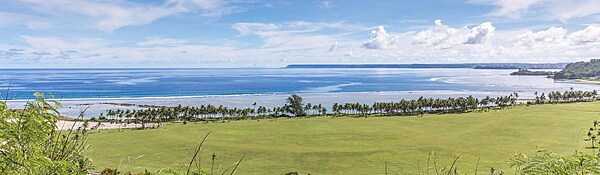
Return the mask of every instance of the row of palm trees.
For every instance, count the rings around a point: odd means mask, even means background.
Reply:
[[[263,106],[256,107],[256,103],[253,104],[253,108],[230,108],[222,105],[216,106],[212,104],[196,106],[185,106],[179,105],[175,107],[167,107],[165,106],[139,109],[112,109],[108,110],[104,113],[100,114],[100,119],[109,121],[115,123],[129,123],[141,124],[141,128],[146,128],[146,123],[157,123],[159,128],[162,122],[169,121],[195,121],[218,120],[260,119],[261,118],[284,117],[296,116],[297,117],[309,115],[327,115],[327,109],[321,104],[314,105],[310,103],[304,104],[301,96],[293,95],[288,98],[288,102],[281,107],[277,106],[271,108]]]
[[[554,103],[560,103],[581,102],[592,101],[596,100],[598,93],[596,90],[590,91],[585,91],[577,90],[570,89],[572,90],[564,91],[565,92],[555,91],[550,92],[546,95],[545,93],[538,94],[538,92],[535,92],[535,101],[529,102],[530,104],[533,103],[537,104]]]
[[[493,98],[489,97],[479,99],[472,96],[464,97],[442,99],[440,98],[426,98],[422,97],[412,100],[403,99],[398,102],[377,102],[371,105],[367,104],[351,103],[340,104],[336,103],[333,105],[332,109],[335,114],[342,114],[361,115],[363,116],[372,114],[395,115],[421,115],[425,113],[438,113],[461,112],[465,112],[473,110],[494,107],[501,107],[510,106],[516,104],[518,96],[517,92],[507,96],[502,96]]]
[[[428,113],[460,113],[478,110],[488,110],[494,108],[500,109],[518,104],[519,93],[513,93],[507,96],[476,98],[472,96],[464,97],[438,98],[420,98],[411,100],[405,99],[394,102],[377,102],[372,104],[350,103],[346,103],[342,104],[336,103],[330,108],[331,112],[321,104],[303,103],[302,97],[295,95],[288,97],[287,103],[282,106],[269,107],[261,106],[257,106],[255,102],[250,108],[232,108],[219,105],[182,106],[168,107],[164,106],[139,109],[121,109],[109,110],[101,114],[101,118],[109,121],[121,123],[136,123],[141,124],[144,129],[147,123],[156,123],[159,127],[161,123],[167,121],[185,121],[231,120],[285,117],[315,116],[332,114],[337,115],[356,115],[360,116],[377,115],[422,115]],[[597,91],[571,91],[560,92],[556,91],[548,93],[548,95],[535,93],[536,96],[535,101],[528,101],[527,104],[562,103],[568,102],[591,101],[596,100],[597,95]]]

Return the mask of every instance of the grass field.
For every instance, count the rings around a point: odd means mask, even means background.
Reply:
[[[455,157],[460,155],[459,171],[473,171],[479,158],[479,172],[488,172],[491,166],[511,172],[507,162],[515,153],[531,153],[541,148],[560,153],[570,154],[577,150],[592,152],[585,149],[584,135],[594,119],[600,119],[600,103],[581,103],[556,105],[522,106],[500,111],[439,115],[427,115],[422,118],[410,117],[362,118],[337,118],[285,119],[253,121],[234,121],[226,123],[214,123],[170,124],[159,129],[149,130],[105,131],[92,134],[89,139],[90,147],[89,155],[99,169],[109,167],[135,171],[154,170],[167,167],[182,169],[192,156],[195,147],[207,132],[212,132],[202,154],[202,165],[207,168],[211,153],[217,154],[217,164],[228,166],[244,155],[246,159],[242,162],[238,174],[281,174],[292,171],[316,175],[325,174],[384,174],[384,166],[387,162],[391,174],[404,174],[414,172],[425,164],[430,153],[435,152],[440,164],[449,164]]]

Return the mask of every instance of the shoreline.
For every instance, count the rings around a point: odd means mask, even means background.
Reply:
[[[433,98],[464,97],[471,96],[479,98],[509,95],[514,92],[502,91],[463,91],[441,90],[432,90],[430,91],[394,91],[372,92],[339,92],[317,93],[292,93],[270,94],[227,95],[219,96],[212,95],[208,96],[193,96],[146,98],[120,98],[76,99],[57,99],[64,106],[59,109],[62,117],[76,119],[83,109],[87,108],[84,118],[88,119],[93,117],[97,117],[102,113],[109,109],[133,110],[156,106],[166,106],[171,107],[179,105],[186,106],[198,106],[208,104],[242,108],[262,106],[268,107],[272,107],[284,104],[287,97],[292,94],[296,94],[303,97],[306,103],[321,104],[328,108],[335,103],[351,103],[355,102],[366,103],[397,101],[403,99],[415,99],[420,97]],[[22,108],[28,100],[10,100],[6,103],[12,108]],[[533,91],[517,91],[524,100],[534,96]],[[567,89],[555,89],[558,90],[569,90]],[[256,106],[252,105],[256,102]]]
[[[596,85],[600,85],[600,80],[596,80],[584,79],[575,79],[575,83],[586,84]]]
[[[104,122],[92,121],[88,121],[88,125],[86,129],[89,130],[97,130],[118,129],[136,129],[141,128],[142,124],[130,123],[118,123]],[[63,131],[68,130],[72,127],[75,129],[82,127],[84,122],[80,121],[67,120],[63,120],[61,119],[56,122],[57,129]],[[154,127],[158,124],[154,123],[148,123],[147,122],[146,127]]]

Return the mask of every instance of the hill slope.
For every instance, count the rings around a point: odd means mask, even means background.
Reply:
[[[530,153],[541,147],[558,153],[569,154],[577,150],[591,151],[583,149],[586,144],[583,141],[584,135],[591,122],[599,118],[600,103],[582,103],[578,104],[544,105],[526,107],[522,106],[507,110],[477,113],[438,115],[427,115],[423,118],[409,117],[365,118],[325,118],[233,121],[228,123],[216,123],[170,124],[163,128],[151,130],[105,131],[91,135],[89,141],[91,148],[90,156],[98,167],[116,167],[120,169],[142,171],[146,169],[154,170],[167,167],[183,168],[189,160],[196,145],[207,132],[213,131],[201,155],[203,167],[208,167],[211,154],[217,154],[217,164],[229,166],[244,154],[246,159],[241,165],[238,174],[250,175],[281,174],[292,171],[315,174],[382,174],[386,161],[392,174],[406,174],[424,166],[429,153],[434,152],[438,155],[440,164],[448,164],[457,154],[462,157],[459,163],[461,172],[473,170],[478,158],[482,158],[479,167],[480,173],[488,172],[490,167],[500,168],[512,174],[506,162],[517,152]]]
[[[555,79],[575,79],[592,78],[596,78],[600,76],[600,60],[594,59],[589,62],[578,62],[569,64],[561,71],[554,76]]]

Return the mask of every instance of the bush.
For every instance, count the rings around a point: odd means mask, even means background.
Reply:
[[[56,109],[61,106],[57,102],[45,100],[42,93],[35,93],[36,99],[27,103],[25,109],[21,110],[16,110],[8,109],[4,102],[0,102],[0,174],[87,174],[91,167],[91,161],[81,153],[87,148],[86,143],[87,134],[85,127],[81,128],[72,128],[66,131],[59,131],[55,124],[60,116]]]
[[[544,150],[542,150],[530,155],[522,154],[515,155],[511,161],[511,166],[515,168],[517,174],[526,175],[565,175],[586,174],[584,175],[593,174],[600,174],[600,158],[596,155],[585,154],[577,151],[575,154],[568,156],[563,156]]]

